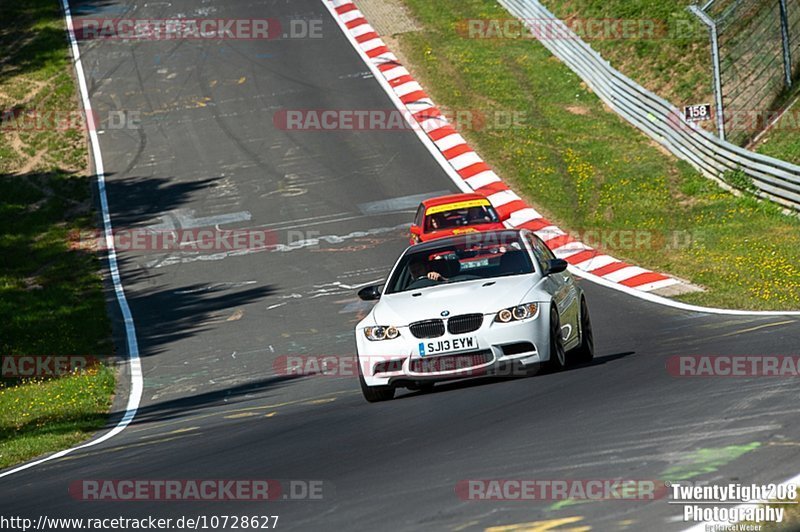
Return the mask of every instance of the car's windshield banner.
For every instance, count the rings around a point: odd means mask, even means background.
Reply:
[[[448,204],[430,207],[426,210],[426,215],[430,215],[450,211],[475,207],[479,207],[483,206],[488,207],[492,204],[487,200],[482,199],[480,200],[472,200]]]

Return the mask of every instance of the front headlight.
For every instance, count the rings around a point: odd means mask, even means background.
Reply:
[[[528,303],[505,309],[498,312],[495,318],[495,322],[508,323],[512,321],[519,321],[535,317],[538,311],[538,305],[535,303]]]
[[[367,327],[363,330],[365,335],[368,340],[373,341],[391,340],[400,336],[399,330],[393,326],[377,326],[373,327]]]

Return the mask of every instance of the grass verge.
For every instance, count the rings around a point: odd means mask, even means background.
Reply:
[[[77,117],[79,109],[60,5],[54,0],[0,0],[4,23],[0,35],[0,104],[3,120],[0,129],[0,352],[4,366],[16,356],[42,357],[56,355],[88,356],[102,360],[111,356],[110,325],[107,317],[98,256],[77,244],[75,236],[95,230],[85,136],[80,127],[64,126],[63,119]],[[105,424],[114,388],[114,372],[103,364],[88,370],[50,378],[29,378],[5,371],[0,379],[0,468],[75,444]]]
[[[800,165],[800,93],[793,102],[782,117],[776,121],[773,127],[764,136],[760,141],[756,149],[759,153],[788,161]]]
[[[691,166],[662,152],[653,142],[605,108],[581,80],[534,40],[468,39],[459,28],[469,19],[507,19],[510,15],[492,0],[403,0],[424,29],[394,36],[409,67],[438,103],[452,111],[479,109],[487,117],[516,113],[514,126],[496,127],[489,118],[481,127],[463,128],[461,132],[504,179],[562,228],[585,234],[589,231],[610,237],[591,243],[608,253],[658,271],[668,272],[708,288],[705,292],[682,295],[680,299],[690,303],[734,308],[783,310],[800,308],[800,220],[783,215],[771,204],[729,194],[693,170]],[[611,236],[622,231],[653,234],[648,246],[625,245]]]
[[[781,523],[771,522],[753,522],[745,521],[740,524],[745,528],[739,528],[746,531],[748,526],[759,527],[751,529],[761,532],[788,532],[800,529],[800,496],[794,499],[795,504],[773,504],[772,508],[780,508],[784,509],[784,515]],[[786,502],[785,501],[774,501],[776,502]]]
[[[85,439],[87,435],[103,426],[107,418],[108,399],[114,390],[114,373],[104,365],[79,374],[55,379],[31,379],[20,385],[0,389],[0,467],[6,467],[26,460],[45,452],[61,449],[75,444]]]
[[[581,19],[607,20],[653,21],[653,30],[634,30],[629,32],[629,39],[609,31],[598,30],[596,35],[590,34],[587,42],[616,68],[649,89],[677,105],[684,105],[714,101],[710,61],[710,44],[707,29],[686,8],[695,1],[691,0],[606,0],[602,2],[591,0],[542,0],[543,4],[556,16],[564,20],[575,20],[574,25],[579,29]]]

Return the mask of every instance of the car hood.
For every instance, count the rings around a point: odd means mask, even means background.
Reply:
[[[384,296],[373,309],[372,313],[376,324],[385,325],[404,326],[417,321],[442,317],[442,312],[448,311],[450,316],[473,313],[489,314],[520,303],[522,298],[527,294],[538,280],[538,274],[528,274],[447,284]]]

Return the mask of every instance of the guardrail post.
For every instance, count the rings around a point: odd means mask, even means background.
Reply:
[[[786,0],[779,0],[780,8],[781,26],[781,30],[783,46],[783,56],[784,62],[785,80],[787,88],[791,88],[792,84],[792,65],[789,30],[788,19],[788,14]]]
[[[711,47],[713,71],[716,106],[716,112],[718,135],[721,140],[725,141],[725,126],[720,63],[719,46],[717,27],[715,22],[703,11],[695,5],[692,5],[687,8],[700,19],[709,29],[711,40]]]

